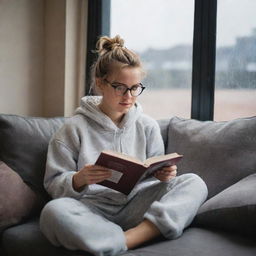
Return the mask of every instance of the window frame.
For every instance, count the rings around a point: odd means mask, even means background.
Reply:
[[[214,112],[215,72],[216,50],[216,32],[217,10],[217,0],[195,0],[194,29],[193,46],[192,69],[192,97],[191,118],[202,120],[213,120]]]
[[[87,42],[86,65],[86,72],[85,91],[85,95],[89,95],[90,91],[90,72],[92,64],[95,62],[97,56],[94,51],[96,43],[98,39],[101,35],[110,35],[110,16],[111,0],[88,0],[88,17],[87,38]]]
[[[194,0],[194,22],[192,68],[192,91],[191,114],[191,118],[201,120],[213,120],[214,112],[214,100],[215,78],[216,37],[217,5],[217,0]],[[89,84],[90,68],[96,58],[96,54],[91,50],[95,49],[95,44],[100,35],[110,35],[110,20],[111,0],[88,0],[88,22],[87,45],[86,72],[86,82],[85,95],[89,94],[90,87]]]

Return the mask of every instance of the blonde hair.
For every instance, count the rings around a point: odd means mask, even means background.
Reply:
[[[98,53],[98,57],[94,64],[92,65],[91,70],[91,89],[95,89],[95,78],[102,78],[104,79],[107,75],[112,73],[117,68],[132,67],[137,68],[141,68],[142,77],[145,73],[143,69],[141,61],[138,55],[134,52],[124,47],[124,41],[118,34],[112,38],[105,36],[100,37],[96,44],[96,52]]]

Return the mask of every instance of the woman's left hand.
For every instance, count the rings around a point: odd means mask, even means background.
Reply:
[[[162,169],[156,171],[154,175],[155,177],[161,181],[169,181],[174,178],[176,177],[177,173],[177,167],[176,165],[172,165],[172,166],[162,168]]]

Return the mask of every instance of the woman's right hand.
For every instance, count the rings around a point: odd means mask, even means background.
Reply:
[[[74,190],[78,191],[78,192],[82,190],[86,185],[95,184],[101,182],[106,179],[111,177],[111,171],[108,169],[104,167],[97,165],[85,165],[85,166],[73,175],[73,186]]]

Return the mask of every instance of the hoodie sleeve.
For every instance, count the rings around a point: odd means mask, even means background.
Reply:
[[[63,137],[61,141],[59,138],[54,137],[50,142],[48,149],[46,168],[46,171],[44,179],[44,186],[48,193],[54,198],[64,197],[68,197],[79,198],[85,192],[86,188],[81,192],[76,192],[73,188],[72,182],[73,176],[77,170],[77,165],[78,151],[77,153],[74,146],[77,142],[72,141],[72,134],[67,134],[64,129],[64,136],[61,132],[62,137]],[[66,140],[71,141],[69,147],[64,141]]]

